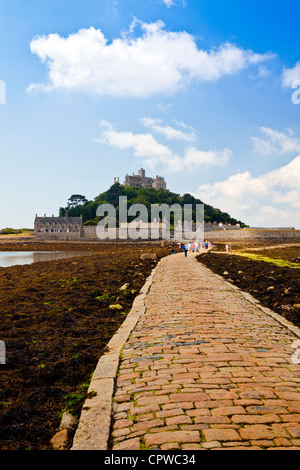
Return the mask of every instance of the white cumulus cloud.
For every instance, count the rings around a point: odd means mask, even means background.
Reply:
[[[286,165],[279,168],[256,177],[252,176],[250,172],[246,172],[230,176],[227,180],[203,185],[200,186],[197,193],[200,198],[206,202],[229,212],[232,216],[252,225],[253,226],[292,226],[300,229],[300,154]]]
[[[300,61],[298,61],[293,68],[284,68],[282,74],[282,85],[285,87],[292,87],[293,89],[293,83],[300,80]]]
[[[93,141],[120,149],[132,149],[134,156],[144,163],[144,165],[152,168],[158,165],[163,165],[170,171],[184,171],[189,172],[199,168],[205,168],[213,166],[222,166],[226,165],[233,154],[228,148],[220,151],[214,150],[200,150],[195,147],[188,147],[184,152],[183,157],[174,152],[167,146],[160,143],[155,139],[151,133],[134,133],[130,131],[117,131],[111,123],[104,120],[99,124],[102,130],[100,138],[94,138]],[[147,118],[148,125],[154,125],[158,120]]]
[[[194,142],[197,138],[193,129],[190,127],[188,132],[183,132],[182,130],[169,125],[161,125],[161,119],[155,119],[146,117],[141,119],[141,122],[147,127],[151,127],[155,131],[160,134],[161,134],[170,140],[172,139],[185,141],[188,142]],[[184,126],[186,130],[189,127]],[[182,124],[178,123],[182,128]]]
[[[174,5],[174,0],[163,0],[164,4],[169,8]]]
[[[254,142],[254,150],[258,153],[263,155],[276,154],[287,154],[293,152],[295,153],[300,152],[300,140],[294,136],[294,133],[291,129],[286,132],[280,132],[280,131],[265,127],[261,127],[260,130],[263,136],[264,137],[252,137],[252,141]]]
[[[200,150],[194,147],[191,147],[186,150],[184,157],[185,164],[191,166],[192,168],[197,167],[223,166],[227,164],[232,156],[232,151],[226,148],[222,151],[210,150],[206,151]]]
[[[166,159],[171,158],[172,154],[169,148],[159,143],[150,133],[142,134],[135,134],[129,131],[121,132],[116,131],[111,124],[103,120],[100,125],[103,129],[101,137],[93,140],[107,145],[121,149],[132,149],[135,157],[146,159],[152,158],[155,159]]]
[[[173,6],[177,5],[186,6],[186,1],[184,0],[163,0],[163,2],[169,9],[172,5]]]
[[[77,91],[106,96],[115,96],[144,97],[159,93],[173,93],[194,80],[199,82],[219,80],[222,76],[236,73],[252,65],[260,64],[275,56],[271,54],[258,54],[250,50],[246,50],[235,44],[225,43],[211,50],[199,49],[194,36],[184,31],[178,32],[167,31],[163,22],[144,23],[135,19],[127,33],[123,33],[119,37],[109,41],[101,30],[91,27],[63,37],[58,34],[53,34],[35,37],[30,44],[31,52],[36,55],[47,67],[47,80],[43,83],[33,83],[28,87],[28,91],[45,91],[58,90]]]

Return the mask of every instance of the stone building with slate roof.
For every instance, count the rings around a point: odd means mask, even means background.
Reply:
[[[83,237],[83,222],[82,217],[47,217],[45,214],[44,217],[39,217],[36,215],[34,223],[34,229],[36,238],[42,239],[53,240],[77,240]]]

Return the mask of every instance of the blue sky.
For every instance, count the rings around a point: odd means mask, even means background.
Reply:
[[[169,189],[177,193],[190,192],[206,202],[253,226],[293,226],[300,229],[300,131],[299,127],[300,107],[300,51],[300,3],[293,0],[284,2],[215,0],[15,0],[0,0],[0,80],[6,87],[6,95],[0,94],[0,127],[1,195],[0,227],[32,227],[35,214],[57,215],[59,207],[65,205],[72,194],[84,194],[89,200],[110,187],[116,175],[122,183],[126,173],[136,172],[142,165],[149,176],[161,175],[165,177]]]

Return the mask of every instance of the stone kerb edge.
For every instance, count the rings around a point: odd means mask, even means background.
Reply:
[[[121,351],[127,340],[137,323],[139,319],[145,312],[145,297],[149,291],[158,268],[164,257],[156,266],[147,279],[139,294],[135,299],[131,309],[126,319],[112,338],[107,345],[107,352],[103,354],[99,360],[93,375],[88,391],[93,396],[85,401],[77,429],[73,440],[73,444],[70,450],[107,450],[110,433],[112,410],[112,402],[116,378],[118,370]]]

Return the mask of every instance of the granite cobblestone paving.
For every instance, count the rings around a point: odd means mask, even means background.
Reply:
[[[146,313],[141,317],[126,343],[122,351],[113,401],[113,411],[111,437],[111,450],[133,450],[148,449],[171,450],[215,450],[234,449],[263,450],[269,449],[300,450],[300,366],[292,362],[293,342],[299,338],[290,330],[244,297],[239,290],[235,290],[196,260],[194,255],[175,254],[164,258],[159,265],[150,290],[146,297]]]

